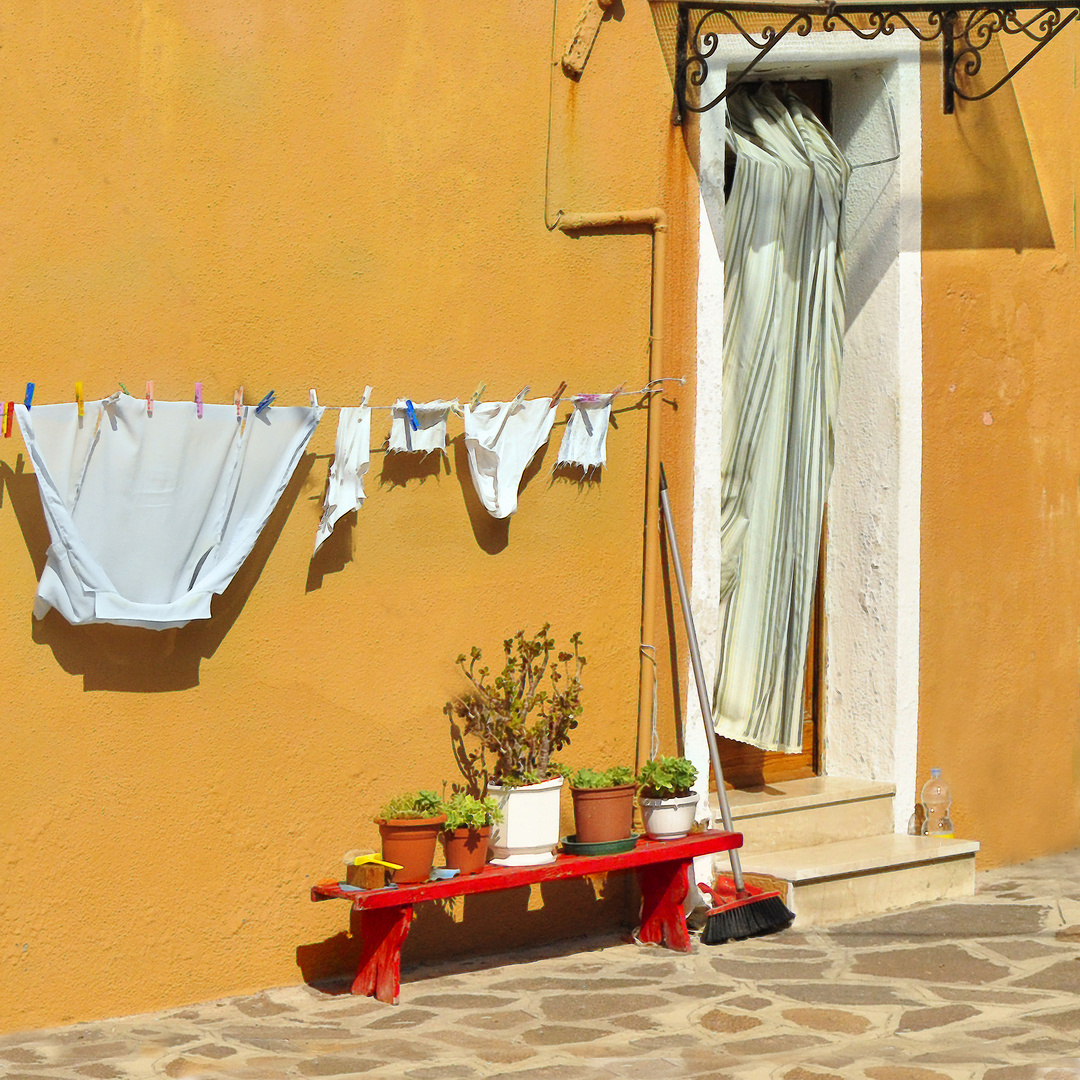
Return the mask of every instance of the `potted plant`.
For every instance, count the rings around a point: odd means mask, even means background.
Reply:
[[[438,836],[446,817],[440,797],[433,791],[421,790],[414,793],[398,796],[381,808],[375,820],[382,839],[382,856],[385,861],[401,865],[403,869],[393,872],[392,881],[399,884],[427,881],[430,876]]]
[[[639,803],[646,835],[653,839],[674,839],[687,835],[694,824],[698,796],[691,789],[697,777],[697,769],[686,757],[660,756],[644,764],[637,777],[639,788]]]
[[[447,868],[458,870],[461,875],[473,874],[482,870],[487,860],[491,827],[502,817],[494,797],[489,796],[479,799],[464,791],[458,791],[444,802],[446,817],[441,836],[444,847]]]
[[[523,630],[503,642],[504,663],[501,671],[494,675],[482,661],[482,651],[476,647],[456,660],[473,689],[462,698],[446,703],[445,711],[450,719],[455,757],[472,796],[493,796],[503,817],[492,828],[491,845],[495,862],[504,865],[537,865],[553,861],[559,838],[559,802],[563,779],[552,757],[566,745],[581,713],[581,673],[586,661],[580,653],[580,633],[570,637],[571,650],[552,654],[555,646],[548,623],[529,638]],[[466,744],[467,736],[476,740],[479,748],[470,750]]]
[[[578,770],[569,777],[575,824],[575,842],[581,844],[605,843],[629,839],[632,830],[634,795],[637,789],[632,770],[625,766],[615,766],[603,771],[584,768]]]

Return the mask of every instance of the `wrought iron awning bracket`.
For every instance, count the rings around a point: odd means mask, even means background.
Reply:
[[[790,32],[805,37],[813,31],[849,30],[865,41],[905,28],[924,42],[942,39],[943,111],[953,114],[956,100],[980,101],[995,93],[1080,14],[1080,2],[1072,4],[1024,3],[970,6],[901,0],[890,4],[858,3],[741,3],[736,0],[678,0],[675,71],[676,123],[688,112],[703,113],[718,105],[732,89],[749,79],[757,67]],[[723,90],[706,103],[693,104],[690,91],[702,88],[709,76],[709,63],[724,36],[718,24],[727,23],[756,53]],[[1028,37],[1034,46],[988,90],[970,94],[960,87],[958,77],[972,79],[981,71],[983,53],[998,34]],[[745,28],[739,16],[778,15],[776,22],[755,31]],[[856,16],[866,17],[864,27],[852,19]]]

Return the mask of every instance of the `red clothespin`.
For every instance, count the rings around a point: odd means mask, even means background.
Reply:
[[[565,380],[560,383],[560,385],[551,397],[549,408],[556,408],[561,399],[561,396],[568,386]]]
[[[5,407],[4,414],[4,438],[11,438],[13,416],[14,418],[14,401],[8,401]]]
[[[234,403],[236,411],[236,419],[238,423],[240,422],[242,417],[243,397],[244,389],[242,385],[234,392]]]
[[[146,384],[146,402],[147,416],[152,418],[154,407],[154,382],[150,379]]]
[[[78,381],[75,385],[75,404],[79,411],[79,417],[80,419],[86,415],[86,409],[83,403],[82,383]]]
[[[196,408],[197,417],[202,420],[203,414],[203,384],[200,382],[195,382],[194,400]]]

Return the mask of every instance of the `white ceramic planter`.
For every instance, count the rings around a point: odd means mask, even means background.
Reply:
[[[487,794],[495,799],[503,818],[493,826],[490,841],[494,864],[509,866],[524,866],[541,865],[555,861],[554,849],[560,841],[560,795],[564,780],[561,776],[537,784],[508,788],[489,785]]]
[[[698,799],[696,792],[684,797],[668,799],[660,799],[639,797],[643,825],[647,836],[653,839],[676,839],[687,835],[694,824]]]

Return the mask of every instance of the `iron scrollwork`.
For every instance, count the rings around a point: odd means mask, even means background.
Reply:
[[[677,120],[687,112],[703,113],[717,106],[731,90],[748,79],[763,60],[791,32],[805,37],[816,28],[827,33],[842,28],[868,41],[904,28],[924,42],[942,39],[944,112],[953,113],[955,96],[970,101],[984,100],[1004,85],[1080,13],[1080,5],[1015,4],[996,6],[963,7],[957,3],[923,3],[913,0],[884,5],[830,0],[816,4],[714,2],[680,1],[678,7],[676,74]],[[1026,37],[1033,44],[1028,53],[987,90],[973,94],[961,88],[957,79],[972,80],[982,69],[983,53],[999,33]],[[726,31],[735,33],[757,52],[721,92],[703,104],[695,100],[709,76],[709,65]],[[777,15],[777,19],[754,31],[744,25],[745,17]]]

